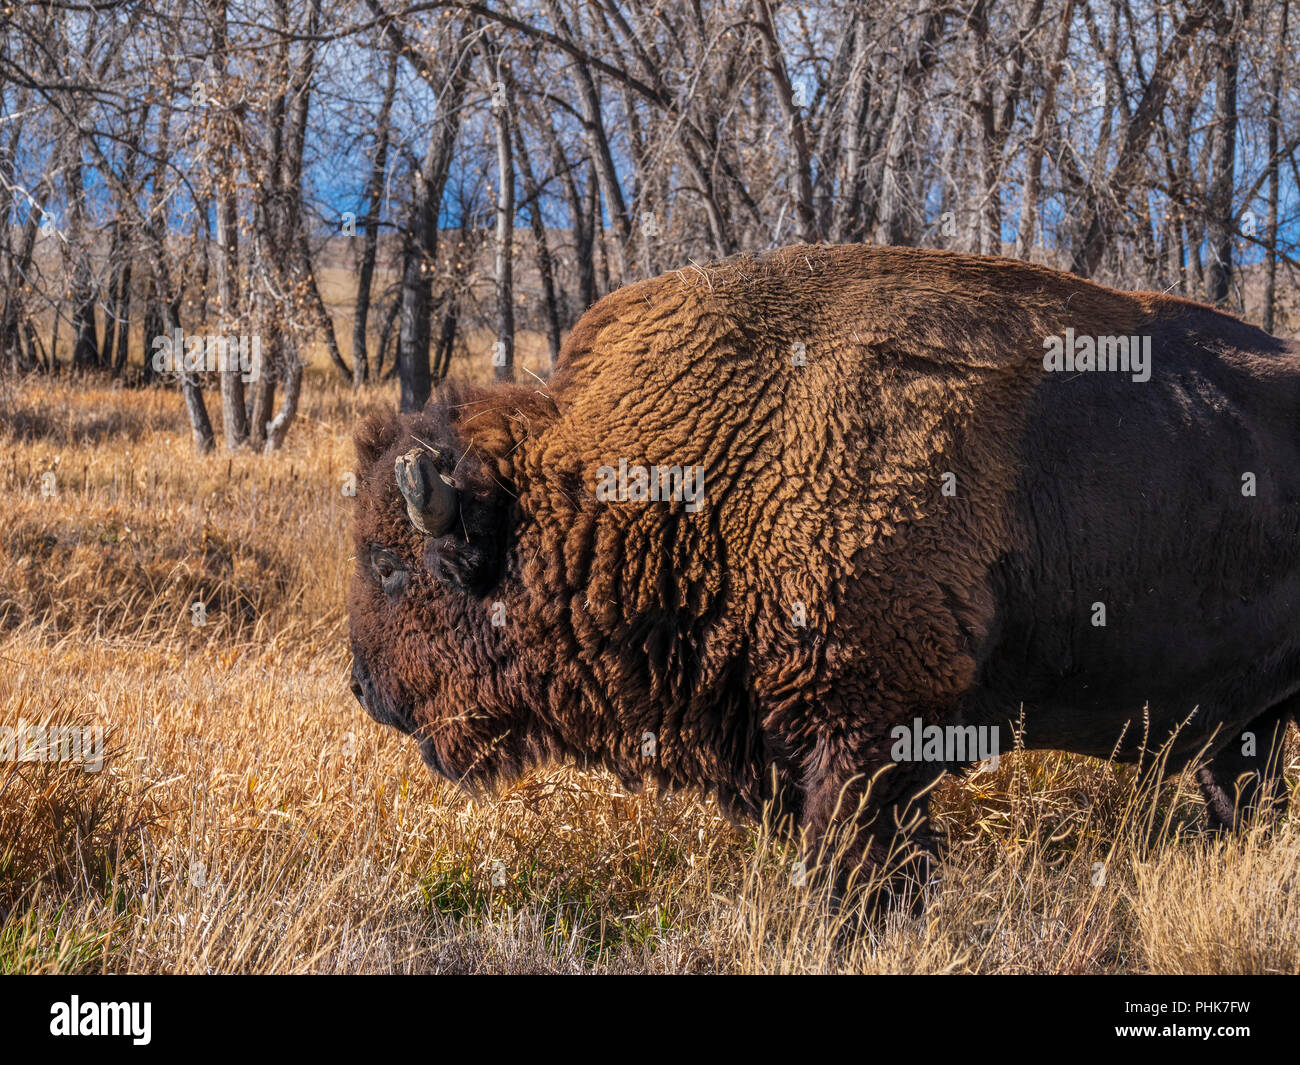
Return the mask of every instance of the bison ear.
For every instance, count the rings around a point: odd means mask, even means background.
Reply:
[[[458,512],[445,535],[430,538],[426,541],[425,565],[438,580],[471,595],[484,595],[501,580],[505,566],[505,557],[511,537],[511,526],[515,516],[515,494],[509,487],[500,483],[478,455],[463,456],[453,477],[458,496]]]
[[[465,593],[478,596],[484,595],[496,584],[501,566],[501,559],[496,544],[490,541],[475,542],[452,536],[427,541],[424,564],[436,579]]]
[[[354,434],[354,445],[359,464],[362,470],[369,468],[390,448],[397,438],[400,428],[396,415],[383,415],[375,413],[367,416],[358,426]]]

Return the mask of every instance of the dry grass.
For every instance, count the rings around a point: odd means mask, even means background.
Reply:
[[[1295,821],[1224,844],[1200,834],[1196,795],[1181,777],[1157,786],[1103,763],[1048,754],[1008,756],[997,773],[944,783],[936,798],[937,826],[951,846],[923,918],[896,914],[863,930],[791,880],[789,847],[763,830],[728,826],[712,805],[684,796],[627,793],[608,777],[559,768],[535,773],[481,802],[430,779],[409,742],[365,718],[348,693],[343,593],[349,569],[343,477],[351,463],[348,429],[360,411],[351,394],[314,377],[285,453],[274,456],[193,456],[175,393],[30,382],[0,395],[0,484],[0,721],[105,725],[110,752],[98,774],[71,763],[0,762],[0,971],[260,972],[265,971],[1300,972],[1300,828]]]

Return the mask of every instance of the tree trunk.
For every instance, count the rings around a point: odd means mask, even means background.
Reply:
[[[1071,23],[1074,11],[1074,0],[1066,0],[1059,25],[1053,53],[1044,75],[1036,105],[1026,164],[1026,180],[1017,230],[1015,256],[1020,259],[1029,259],[1032,253],[1042,184],[1042,164],[1047,142],[1047,115],[1055,108],[1056,90],[1069,48]]]
[[[384,94],[379,113],[375,149],[367,189],[367,211],[364,221],[364,233],[353,324],[353,385],[359,389],[368,379],[369,367],[367,331],[378,245],[381,206],[387,167],[391,111],[395,93],[399,55],[393,47],[389,52],[389,60]]]
[[[216,125],[216,141],[214,152],[216,211],[217,294],[219,306],[219,329],[228,344],[233,335],[244,335],[244,324],[239,305],[238,207],[234,168],[233,150],[237,129],[227,114]],[[224,442],[226,450],[233,451],[245,445],[248,439],[248,424],[244,383],[241,368],[228,351],[228,363],[219,373]],[[212,29],[212,63],[223,80],[227,75],[228,57],[227,0],[209,0]]]
[[[1276,283],[1279,203],[1279,145],[1280,103],[1289,14],[1289,0],[1283,0],[1280,21],[1280,31],[1271,74],[1268,110],[1268,172],[1269,188],[1266,227],[1266,262],[1263,319],[1263,328],[1271,334],[1275,330]]]
[[[214,449],[215,437],[196,373],[186,370],[182,362],[179,373],[184,401],[196,450],[200,453],[208,453]],[[168,335],[174,335],[181,328],[178,302],[165,299],[159,296],[164,313],[164,327]],[[176,352],[177,360],[183,360],[183,352]]]
[[[1249,0],[1242,0],[1241,4],[1232,3],[1224,6],[1215,21],[1216,87],[1211,153],[1211,175],[1207,192],[1210,253],[1206,279],[1206,296],[1210,302],[1221,306],[1227,303],[1233,280],[1233,244],[1236,226],[1233,207],[1237,130],[1237,97],[1241,23],[1249,14]]]
[[[435,352],[433,368],[433,380],[439,384],[444,380],[448,372],[457,334],[459,313],[457,296],[450,294],[444,307],[438,342]]]
[[[879,244],[915,243],[909,213],[915,215],[917,208],[910,185],[915,151],[915,129],[923,101],[922,83],[926,73],[938,59],[937,43],[946,19],[947,9],[936,4],[928,4],[919,16],[920,22],[908,59],[899,75],[900,83],[885,147],[884,163],[877,206],[875,242]]]
[[[541,192],[534,175],[521,122],[514,122],[514,144],[525,193],[529,203],[529,214],[539,275],[542,286],[550,369],[554,369],[558,360],[561,343],[561,328],[552,261],[541,203]]]
[[[330,360],[344,381],[354,381],[354,371],[350,369],[342,356],[333,322],[319,289],[315,273],[309,244],[305,230],[300,227],[297,240],[299,259],[297,272],[300,289],[306,302],[308,312],[314,321],[317,333],[324,339]]]
[[[267,436],[265,450],[269,453],[281,448],[293,419],[297,413],[304,365],[295,350],[291,354],[286,370],[280,410],[274,416],[267,427]]]
[[[573,68],[586,137],[606,207],[609,211],[614,227],[619,258],[616,271],[622,280],[628,259],[628,248],[631,238],[631,224],[606,131],[599,92],[589,65],[575,58]],[[570,42],[575,39],[567,19],[556,0],[546,0],[547,11],[559,34]]]
[[[114,307],[114,316],[117,322],[116,345],[112,364],[114,376],[121,376],[128,362],[129,351],[130,310],[131,302],[130,295],[132,272],[132,264],[128,259],[122,266],[118,275],[118,287]]]
[[[1108,183],[1090,183],[1080,231],[1083,235],[1073,257],[1071,271],[1084,277],[1092,276],[1113,239],[1117,205],[1126,202],[1133,185],[1138,178],[1150,135],[1159,117],[1176,72],[1196,33],[1208,18],[1208,0],[1202,0],[1185,15],[1155,63],[1146,88],[1128,124],[1117,161]]]
[[[467,79],[469,62],[466,54],[459,53],[451,58],[440,104],[440,114],[431,132],[428,148],[416,175],[412,209],[404,239],[400,324],[397,358],[401,411],[417,411],[423,408],[431,394],[430,355],[431,274],[437,258],[437,219],[459,129],[461,104]]]
[[[792,190],[800,239],[806,243],[816,243],[820,238],[813,206],[811,162],[804,122],[794,98],[793,90],[767,0],[753,0],[753,6],[759,31],[764,41],[768,65],[778,104],[784,116],[791,146]]]
[[[497,336],[493,360],[496,380],[514,380],[513,240],[513,228],[515,208],[514,179],[509,110],[504,97],[492,108],[496,137],[498,180],[494,269],[497,311]]]

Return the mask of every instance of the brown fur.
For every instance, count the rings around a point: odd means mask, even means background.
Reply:
[[[685,270],[622,288],[597,304],[574,328],[550,384],[475,391],[446,390],[422,415],[368,422],[356,435],[363,478],[355,527],[358,567],[350,602],[354,648],[367,706],[382,719],[420,733],[431,766],[470,782],[557,757],[610,767],[626,781],[712,789],[731,812],[753,814],[771,797],[816,835],[853,805],[874,773],[870,810],[893,816],[944,768],[890,761],[890,729],[898,723],[959,721],[999,604],[990,573],[999,559],[1026,546],[1030,534],[1015,505],[1029,407],[1042,380],[1042,340],[1069,327],[1088,334],[1127,334],[1194,305],[1152,294],[1123,294],[1031,264],[915,250],[856,247],[797,247]],[[441,542],[425,541],[407,521],[393,479],[393,460],[416,441],[451,448],[464,502],[458,526]],[[693,516],[678,502],[598,502],[595,471],[620,461],[705,467],[705,505]],[[396,600],[381,593],[367,561],[371,545],[384,545],[410,566],[410,584]],[[946,471],[962,486],[955,499],[939,494]],[[790,623],[795,602],[805,604],[806,627]],[[884,830],[869,853],[880,861],[890,833]],[[791,365],[795,344],[805,345],[806,366]],[[655,756],[642,754],[645,734],[655,736]],[[443,566],[448,557],[461,567],[450,581]],[[506,623],[490,624],[498,602]]]

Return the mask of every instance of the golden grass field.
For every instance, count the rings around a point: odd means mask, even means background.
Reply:
[[[370,721],[349,694],[344,594],[351,567],[344,476],[351,468],[350,428],[365,408],[395,402],[391,387],[354,395],[314,370],[283,453],[195,456],[177,393],[63,381],[0,382],[0,722],[103,724],[109,752],[99,773],[70,762],[0,761],[0,972],[703,972],[1300,973],[1300,822],[1221,841],[1202,833],[1197,791],[1185,775],[1157,785],[1104,762],[1053,754],[1007,755],[996,773],[946,781],[936,795],[936,830],[949,846],[923,917],[896,914],[863,928],[792,881],[790,845],[755,826],[729,826],[710,803],[687,795],[629,794],[608,776],[559,767],[535,772],[487,798],[471,799],[428,775],[411,741]],[[194,625],[193,602],[205,603],[205,624]]]

